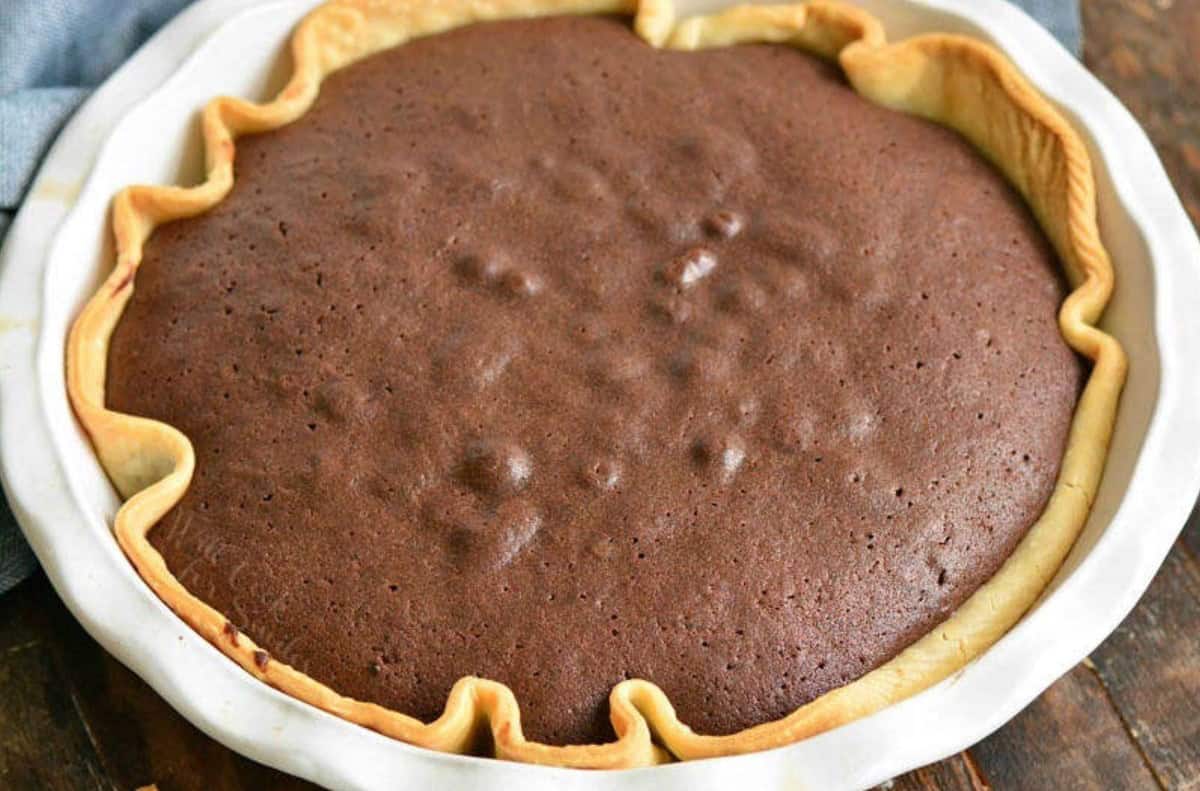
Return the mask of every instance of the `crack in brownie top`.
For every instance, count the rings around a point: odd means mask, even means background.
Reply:
[[[1039,514],[1052,488],[1084,370],[1057,332],[1056,311],[1066,292],[1047,241],[1005,180],[951,131],[871,105],[854,94],[833,66],[781,45],[751,45],[694,53],[655,51],[612,18],[558,18],[483,24],[432,36],[371,57],[328,78],[313,109],[290,127],[239,141],[233,192],[208,214],[162,226],[148,244],[130,304],[111,341],[108,406],[175,425],[195,443],[197,466],[190,490],[150,536],[179,580],[272,654],[343,693],[432,720],[458,677],[480,674],[513,687],[528,737],[557,743],[610,740],[605,696],[622,679],[641,676],[662,686],[684,721],[702,733],[726,733],[771,720],[879,665],[935,626],[997,569]]]

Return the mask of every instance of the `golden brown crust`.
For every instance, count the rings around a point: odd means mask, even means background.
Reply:
[[[1085,522],[1100,481],[1127,363],[1118,342],[1094,326],[1112,293],[1113,272],[1097,231],[1094,181],[1087,152],[1077,134],[997,51],[973,39],[934,34],[888,45],[881,24],[860,9],[824,0],[792,5],[743,7],[677,23],[671,0],[435,0],[416,4],[389,0],[333,0],[307,16],[292,37],[295,71],[283,92],[265,105],[221,97],[204,108],[203,125],[208,173],[206,182],[191,188],[134,186],[119,193],[112,208],[118,260],[112,273],[75,322],[65,354],[70,399],[105,468],[125,500],[113,527],[122,549],[151,588],[190,625],[252,675],[297,698],[356,723],[419,746],[454,752],[467,751],[481,727],[491,728],[498,758],[561,766],[614,768],[749,752],[791,743],[869,714],[939,682],[987,649],[1026,612],[1054,576]],[[525,740],[515,697],[504,684],[468,676],[455,683],[441,717],[429,724],[379,706],[349,699],[270,656],[177,581],[147,538],[149,530],[182,496],[191,479],[195,456],[187,438],[166,424],[105,410],[104,395],[108,340],[130,296],[144,241],[160,222],[204,212],[225,197],[233,182],[234,139],[240,134],[279,128],[306,113],[324,76],[358,59],[413,38],[476,21],[554,13],[634,13],[637,33],[656,46],[690,49],[753,41],[785,42],[839,61],[856,90],[873,101],[951,125],[987,153],[1026,198],[1061,257],[1074,290],[1060,309],[1060,327],[1070,346],[1093,363],[1093,371],[1078,405],[1059,479],[1043,514],[999,571],[938,628],[871,673],[800,708],[787,717],[726,736],[699,736],[678,720],[661,689],[639,678],[616,685],[609,698],[617,741],[602,745],[549,746]]]

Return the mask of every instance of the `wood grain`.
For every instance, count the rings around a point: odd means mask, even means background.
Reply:
[[[1194,559],[1198,559],[1200,563],[1200,502],[1193,511],[1182,534],[1183,543],[1187,547]]]
[[[894,780],[882,787],[890,791],[987,791],[991,788],[970,751],[966,751],[943,761],[916,770]]]
[[[108,655],[79,626],[54,593],[45,577],[39,574],[0,599],[0,702],[0,782],[0,787],[17,791],[40,789],[132,789],[155,782],[161,791],[189,791],[310,789],[314,786],[243,758],[203,734],[174,711],[140,679]]]
[[[1006,726],[972,749],[986,778],[996,788],[1035,791],[1083,791],[1089,789],[1144,789],[1157,787],[1154,776],[1131,741],[1123,723],[1110,704],[1106,690],[1094,672],[1082,663],[1052,687]]]
[[[144,682],[112,658],[76,626],[68,612],[61,606],[50,609],[55,631],[62,638],[55,641],[55,660],[61,666],[74,665],[70,678],[72,694],[84,722],[120,725],[94,731],[94,743],[115,786],[122,789],[155,782],[161,791],[202,791],[206,789],[243,788],[265,791],[314,787],[241,757],[201,733],[166,704]]]
[[[1197,503],[1177,545],[1136,610],[1092,656],[1095,670],[1134,741],[1163,788],[1200,788],[1200,507]],[[1086,0],[1082,7],[1086,33],[1085,58],[1089,66],[1133,112],[1151,137],[1194,223],[1200,224],[1200,0]]]
[[[16,591],[0,599],[0,769],[0,787],[16,789],[46,789],[50,791],[84,789],[108,789],[107,775],[95,750],[84,722],[75,707],[69,682],[60,675],[50,657],[53,634],[44,621],[41,609],[32,605],[29,582]]]
[[[1200,40],[1200,0],[1083,0],[1081,8],[1085,35],[1085,62],[1134,114],[1151,137],[1194,223],[1200,224]]]
[[[1159,783],[1166,789],[1200,785],[1200,640],[1196,639],[1200,623],[1200,566],[1183,542],[1178,543],[1136,610],[1092,656],[1096,674]]]

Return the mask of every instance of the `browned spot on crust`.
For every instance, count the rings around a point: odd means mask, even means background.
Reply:
[[[112,293],[114,297],[129,287],[133,280],[135,275],[135,270],[131,268],[114,287]]]

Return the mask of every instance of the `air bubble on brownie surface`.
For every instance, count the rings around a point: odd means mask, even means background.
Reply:
[[[450,486],[435,487],[428,492],[421,510],[422,523],[431,529],[448,534],[460,529],[472,533],[482,532],[484,520],[483,513],[471,496],[466,495]]]
[[[694,220],[683,221],[679,217],[678,205],[666,198],[652,196],[631,200],[624,208],[624,212],[630,221],[647,236],[674,243],[696,242],[699,236],[699,228]]]
[[[524,488],[533,474],[533,462],[527,452],[517,444],[509,440],[486,439],[473,442],[467,447],[457,472],[461,481],[481,494],[492,495],[504,495]]]
[[[783,403],[775,408],[774,425],[771,435],[777,447],[781,450],[793,453],[811,449],[818,435],[818,428],[821,424],[821,416],[802,406],[790,407]]]
[[[468,325],[451,334],[435,355],[435,375],[440,384],[463,390],[484,390],[499,380],[507,370],[520,349],[520,341],[512,335],[489,328]]]
[[[502,567],[509,565],[534,539],[542,525],[542,519],[536,508],[525,499],[515,498],[502,503],[497,509],[494,527],[496,531],[492,561],[492,565]]]
[[[763,288],[746,277],[742,276],[726,283],[717,291],[717,305],[722,310],[733,314],[754,313],[759,311],[766,305],[767,295]]]
[[[754,171],[759,163],[758,147],[747,137],[714,124],[709,124],[690,135],[679,139],[674,143],[675,155],[691,164],[693,171],[706,177],[715,196],[724,191],[724,186],[732,177]]]
[[[682,295],[673,293],[664,295],[658,295],[652,298],[649,303],[650,312],[658,318],[674,325],[681,325],[690,320],[694,312],[693,305]]]
[[[710,249],[703,247],[695,247],[686,251],[669,262],[661,269],[659,275],[665,283],[683,289],[690,288],[709,276],[716,269],[718,262],[716,254]]]
[[[635,352],[617,349],[610,349],[596,354],[589,367],[590,377],[595,383],[608,386],[617,386],[645,376],[649,369],[649,364],[644,357]]]
[[[496,283],[511,267],[511,262],[507,254],[497,249],[471,250],[458,256],[454,260],[455,271],[462,277],[471,282],[486,284]]]
[[[702,222],[703,228],[709,235],[718,239],[730,239],[738,235],[742,230],[745,224],[744,218],[736,212],[728,210],[720,210],[707,215]]]
[[[797,267],[822,269],[828,267],[841,251],[841,242],[838,235],[826,224],[817,218],[799,213],[785,214],[776,212],[756,225],[752,230],[758,238],[792,265]]]
[[[854,445],[861,445],[868,441],[879,430],[881,419],[878,409],[870,399],[860,396],[852,396],[847,397],[843,431],[848,440]]]
[[[622,468],[619,462],[611,458],[603,457],[590,460],[584,464],[581,471],[581,477],[588,486],[600,491],[607,491],[615,489],[620,484],[622,473]]]
[[[762,409],[762,405],[760,399],[752,394],[739,400],[734,407],[732,411],[732,417],[741,425],[747,427],[753,426],[759,419]]]
[[[811,299],[815,290],[811,276],[798,267],[789,266],[770,269],[765,272],[764,282],[771,295],[780,297],[793,303],[805,303]]]
[[[515,265],[511,258],[505,251],[493,247],[480,250],[473,250],[457,255],[453,260],[454,271],[464,280],[469,283],[495,289],[495,293],[513,297],[530,297],[536,295],[543,289],[544,283],[541,277]]]
[[[499,286],[506,294],[516,297],[530,297],[539,293],[543,287],[543,282],[536,274],[514,269],[506,272],[500,277]]]
[[[485,136],[491,133],[497,124],[488,110],[472,107],[467,107],[460,105],[452,105],[447,110],[448,120],[454,127],[470,134]]]
[[[729,378],[731,363],[730,356],[712,348],[694,345],[684,349],[672,356],[668,363],[670,372],[682,381],[693,381],[713,384],[721,382]]]
[[[602,560],[609,560],[616,556],[617,552],[616,544],[612,537],[601,537],[591,544],[590,551],[593,556]]]
[[[334,378],[326,381],[316,387],[313,392],[314,408],[318,413],[334,422],[345,423],[357,417],[361,417],[369,401],[368,396],[359,384],[340,378]]]
[[[607,178],[595,168],[579,162],[562,162],[553,167],[552,187],[555,195],[569,202],[585,204],[592,207],[598,204],[610,203],[613,199],[613,190]]]
[[[737,433],[711,433],[702,435],[694,440],[691,449],[692,459],[702,467],[714,471],[721,481],[727,483],[732,480],[744,463],[747,454],[745,442]]]

